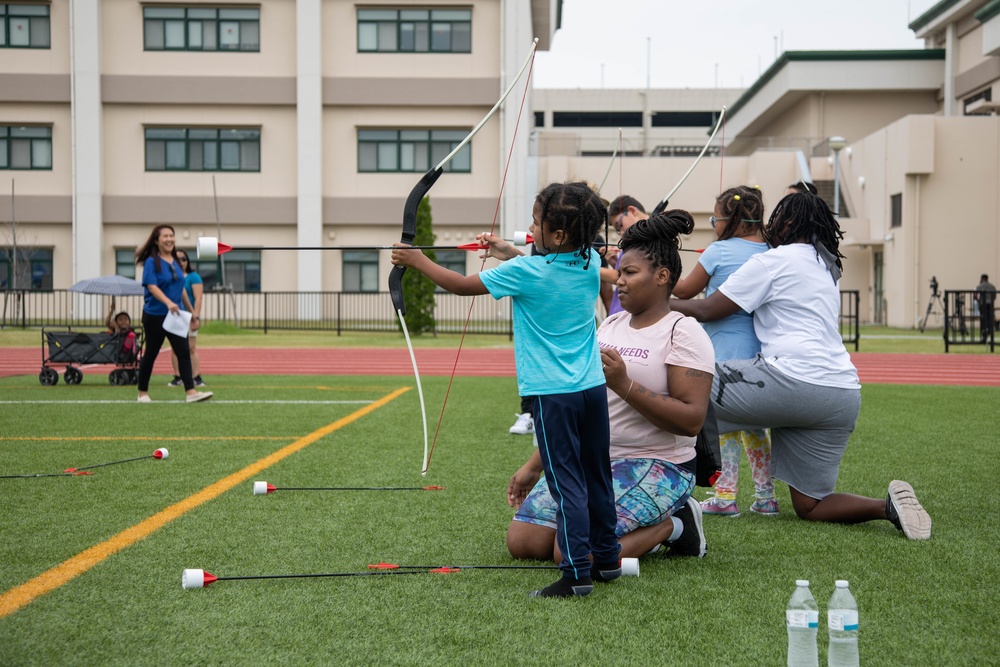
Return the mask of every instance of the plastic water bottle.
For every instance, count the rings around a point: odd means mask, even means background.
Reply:
[[[810,590],[808,580],[797,580],[795,589],[786,608],[786,625],[788,637],[788,653],[787,663],[788,667],[818,667],[817,634],[819,616],[817,603]]]
[[[834,592],[830,599],[828,607],[828,622],[829,642],[828,663],[829,667],[857,667],[859,663],[858,636],[859,624],[858,608],[854,598],[850,591],[848,581],[844,580],[837,580]]]

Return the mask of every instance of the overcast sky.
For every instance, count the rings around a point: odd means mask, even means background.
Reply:
[[[643,88],[649,83],[652,87],[741,88],[749,86],[774,62],[777,52],[795,50],[855,50],[923,48],[923,40],[917,40],[907,25],[935,4],[933,0],[563,0],[562,26],[555,34],[549,51],[537,53],[533,71],[534,88]]]

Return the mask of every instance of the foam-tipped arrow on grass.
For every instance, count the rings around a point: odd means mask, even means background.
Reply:
[[[456,568],[437,568],[428,571],[416,570],[403,570],[383,572],[373,571],[330,573],[289,574],[271,575],[217,576],[200,569],[184,569],[182,576],[182,588],[187,590],[204,588],[217,581],[267,579],[312,578],[383,576],[411,574],[451,574],[461,572]]]
[[[168,458],[170,452],[165,448],[158,448],[151,455],[136,457],[115,461],[76,468],[68,468],[63,471],[65,473],[76,473],[95,468],[148,459],[160,460]]]
[[[270,494],[276,491],[411,491],[415,490],[432,491],[441,491],[446,487],[440,486],[406,487],[276,487],[264,481],[254,482],[253,491],[253,495],[265,495]]]
[[[501,569],[533,570],[538,569],[549,570],[558,569],[557,565],[458,565],[442,566],[420,565],[401,565],[392,563],[380,562],[381,563],[368,565],[369,570],[405,572],[410,571],[426,571],[433,572],[439,569],[453,569],[457,570],[472,569],[488,569],[492,570]],[[621,558],[620,562],[623,576],[639,576],[639,562],[637,558]]]

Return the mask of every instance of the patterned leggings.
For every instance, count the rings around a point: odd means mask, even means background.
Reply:
[[[720,450],[722,461],[722,469],[721,474],[715,485],[715,496],[720,500],[728,501],[736,499],[739,467],[741,450],[745,449],[751,468],[757,500],[774,499],[774,488],[771,473],[771,441],[769,432],[764,428],[745,431],[737,431],[720,434]]]

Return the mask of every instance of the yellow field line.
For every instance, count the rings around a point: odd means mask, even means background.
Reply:
[[[124,435],[120,436],[84,436],[76,437],[54,436],[22,436],[0,437],[0,442],[15,441],[127,441],[133,442],[138,439],[146,441],[196,441],[235,440],[240,441],[287,440],[295,436],[151,436]]]
[[[89,548],[21,585],[15,587],[0,595],[0,619],[31,603],[38,597],[55,589],[87,571],[117,552],[148,536],[168,523],[204,503],[213,499],[272,465],[308,446],[323,437],[355,421],[390,402],[410,389],[406,387],[395,390],[381,399],[311,433],[244,468],[206,487],[200,491],[98,544]]]

